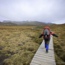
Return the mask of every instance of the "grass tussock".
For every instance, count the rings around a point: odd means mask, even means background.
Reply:
[[[57,65],[65,65],[65,25],[53,25],[52,27],[51,25],[51,29],[58,35],[58,38],[55,38],[54,36],[54,45],[55,53],[55,57]]]
[[[0,65],[30,65],[28,64],[32,61],[31,60],[39,46],[39,44],[34,41],[34,38],[37,38],[38,36],[37,37],[35,36],[37,32],[38,34],[38,32],[35,28],[35,26],[0,26]]]

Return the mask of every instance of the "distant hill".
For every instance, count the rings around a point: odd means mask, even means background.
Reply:
[[[17,25],[17,24],[10,22],[0,22],[0,25]]]
[[[24,21],[26,22],[14,22],[18,25],[47,25],[47,23],[40,22],[36,21],[31,21],[33,22]]]
[[[35,21],[19,21],[21,22],[15,21],[2,21],[4,22],[0,22],[0,25],[36,25],[34,26],[38,25],[36,26],[41,25],[51,25],[53,23],[47,23]]]

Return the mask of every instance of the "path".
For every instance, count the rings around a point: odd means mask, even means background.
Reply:
[[[56,65],[55,60],[54,54],[53,41],[53,36],[51,36],[49,47],[49,51],[50,52],[46,53],[44,45],[44,40],[42,43],[34,56],[30,64],[31,65]]]

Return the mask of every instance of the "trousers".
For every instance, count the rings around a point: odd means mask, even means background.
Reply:
[[[45,46],[46,50],[49,50],[49,44],[50,38],[48,39],[44,39],[45,43]]]
[[[45,43],[45,47],[47,51],[49,48],[49,44]]]

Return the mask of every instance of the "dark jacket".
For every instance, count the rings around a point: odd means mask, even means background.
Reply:
[[[52,35],[56,37],[58,37],[55,33],[51,32],[50,31],[50,35]],[[44,39],[44,34],[42,34],[38,37],[41,38],[43,36]],[[50,40],[50,37],[49,38]]]

